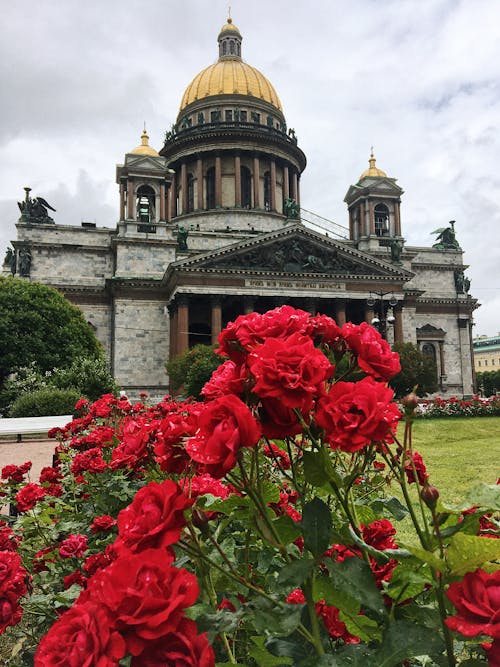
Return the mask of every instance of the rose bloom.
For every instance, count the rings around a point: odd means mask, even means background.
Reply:
[[[21,540],[19,536],[15,535],[13,530],[3,521],[0,520],[0,551],[9,551],[16,552]]]
[[[226,355],[238,364],[243,360],[246,353],[269,338],[285,338],[295,333],[306,333],[311,317],[310,313],[285,305],[262,314],[255,312],[239,316],[234,322],[230,322],[219,336],[219,347],[216,352],[222,355]]]
[[[462,581],[452,583],[447,590],[447,596],[458,612],[455,616],[447,618],[445,622],[449,628],[458,632],[467,637],[484,634],[496,639],[500,639],[500,569],[491,574],[479,569],[473,572],[465,574]]]
[[[21,557],[17,553],[10,551],[2,551],[0,554],[0,594],[11,593],[18,597],[20,597],[25,594],[27,590],[26,581],[29,577],[28,573],[21,564]]]
[[[65,590],[69,589],[72,585],[76,584],[82,588],[85,588],[87,579],[79,569],[68,575],[64,576],[63,581],[64,588]]]
[[[374,378],[386,381],[395,375],[400,372],[401,368],[398,354],[392,351],[388,343],[382,337],[379,332],[366,322],[356,325],[349,322],[342,326],[342,335],[349,349],[356,354],[358,366],[366,373]]]
[[[305,412],[309,411],[316,396],[322,393],[324,381],[333,374],[334,368],[325,355],[315,347],[311,339],[296,332],[285,339],[280,338],[276,339],[269,338],[249,355],[248,360],[249,369],[255,380],[254,393],[261,398],[276,398],[287,408],[297,408]]]
[[[110,467],[114,469],[130,467],[131,468],[142,464],[149,454],[148,445],[153,426],[145,420],[147,418],[128,418],[122,422],[121,429],[121,441],[119,445],[113,449]]]
[[[347,452],[355,452],[373,442],[391,438],[390,434],[396,427],[401,415],[395,403],[392,403],[393,391],[381,383],[375,381],[369,376],[357,383],[345,382],[338,382],[331,387],[327,395],[319,400],[315,416],[317,424],[326,431],[326,438],[333,449],[340,449]]]
[[[331,317],[325,315],[319,314],[311,318],[308,331],[309,335],[315,340],[319,339],[319,343],[332,347],[341,341],[341,329]]]
[[[297,415],[294,410],[286,406],[277,398],[265,398],[261,400],[261,407],[259,411],[263,435],[268,438],[284,439],[285,437],[297,435],[302,432],[302,425]],[[305,422],[310,423],[310,415],[302,415]]]
[[[84,472],[88,472],[92,474],[104,472],[109,467],[102,457],[102,452],[100,448],[95,447],[88,450],[75,456],[70,467],[71,472],[75,475],[78,475]]]
[[[59,555],[63,558],[81,557],[84,554],[88,547],[88,539],[86,536],[79,534],[71,534],[69,537],[62,541],[59,547]]]
[[[426,469],[422,456],[416,450],[413,454],[412,460],[408,460],[407,464],[405,466],[405,471],[407,479],[409,484],[414,483],[418,480],[419,485],[423,486],[427,481],[429,476]],[[415,469],[417,477],[415,479],[415,474],[414,469]]]
[[[223,363],[213,372],[211,377],[204,385],[200,393],[207,400],[212,400],[228,394],[233,394],[241,396],[243,392],[244,375],[241,364],[237,366],[232,360],[228,360]]]
[[[96,533],[109,530],[118,523],[114,518],[109,515],[102,515],[94,519],[90,527],[92,533]]]
[[[235,396],[229,395],[208,402],[204,406],[199,418],[199,431],[197,435],[189,440],[186,446],[186,450],[193,460],[204,465],[204,471],[216,478],[222,477],[235,466],[240,449],[247,447],[254,447],[260,438],[260,428],[247,405]]]
[[[195,622],[187,618],[182,618],[176,630],[165,635],[157,642],[147,644],[146,649],[137,657],[132,658],[131,667],[159,667],[160,665],[176,667],[215,667],[215,655],[213,649],[209,646],[206,633],[199,635]]]
[[[16,504],[19,512],[25,512],[33,508],[39,500],[43,499],[46,495],[46,489],[38,484],[32,483],[28,483],[18,491],[15,497]]]
[[[91,600],[107,608],[114,625],[127,642],[127,651],[134,656],[139,656],[150,643],[176,631],[183,617],[183,610],[195,603],[199,593],[196,577],[184,569],[179,569],[172,566],[174,556],[161,549],[149,549],[140,553],[120,557],[105,569],[97,573],[89,580],[87,589],[80,594],[76,605]]]
[[[198,428],[198,411],[190,406],[186,406],[185,408],[169,414],[160,421],[158,427],[153,447],[156,462],[159,464],[162,470],[171,473],[180,474],[184,472],[188,466],[191,460],[185,449],[185,441],[187,437],[194,436]]]
[[[34,667],[116,667],[126,651],[125,642],[119,633],[113,628],[112,619],[107,610],[103,606],[91,601],[83,603],[77,603],[57,620],[39,643],[34,660]]]
[[[128,549],[134,552],[154,548],[166,548],[179,540],[181,532],[186,523],[184,511],[192,505],[195,500],[189,498],[176,483],[171,480],[166,480],[161,483],[152,482],[138,491],[131,504],[118,514],[118,531],[121,539]]]
[[[488,659],[488,663],[489,667],[500,667],[500,640],[497,639],[487,646],[485,646],[486,650],[486,654]]]
[[[0,592],[0,635],[10,626],[13,626],[19,623],[23,614],[23,610],[19,603],[19,598],[16,593],[11,590],[4,592]]]
[[[10,481],[19,483],[23,483],[24,475],[32,468],[32,462],[29,461],[19,466],[12,464],[3,467],[1,473],[1,478]]]

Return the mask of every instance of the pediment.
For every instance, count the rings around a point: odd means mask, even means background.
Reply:
[[[288,275],[296,277],[312,275],[334,278],[388,277],[406,282],[414,275],[400,267],[379,260],[344,243],[313,231],[300,224],[296,224],[271,233],[226,246],[216,251],[182,260],[171,265],[172,271],[203,272]]]
[[[432,339],[442,339],[447,334],[443,329],[435,327],[433,324],[427,323],[421,327],[416,330],[418,340],[419,339],[425,339],[423,338]]]
[[[125,163],[128,168],[132,168],[135,170],[164,170],[166,163],[166,159],[160,156],[157,157],[153,156],[146,156],[127,154]]]

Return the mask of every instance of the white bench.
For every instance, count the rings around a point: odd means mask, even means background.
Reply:
[[[73,415],[65,415],[61,416],[26,417],[18,418],[0,418],[0,436],[16,435],[18,443],[22,440],[23,435],[45,434],[45,437],[50,429],[58,427],[62,428],[73,419]]]

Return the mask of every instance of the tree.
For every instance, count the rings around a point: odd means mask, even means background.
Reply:
[[[169,376],[171,392],[176,392],[184,386],[184,393],[188,396],[196,398],[200,398],[200,392],[204,385],[210,378],[214,370],[226,360],[214,352],[214,346],[205,345],[199,344],[167,362],[166,366]]]
[[[500,370],[496,370],[494,371],[488,371],[476,374],[476,383],[478,391],[482,393],[486,397],[496,394],[496,392],[500,391]]]
[[[423,354],[417,346],[411,343],[396,343],[392,349],[400,355],[401,368],[401,372],[394,376],[389,383],[395,392],[396,397],[400,398],[411,392],[416,386],[416,393],[420,396],[424,396],[429,393],[434,393],[438,390],[436,365],[433,359],[428,356]]]
[[[56,290],[45,285],[11,277],[0,277],[0,390],[7,377],[21,367],[26,367],[34,363],[42,373],[57,368],[61,369],[70,367],[76,358],[86,356],[102,358],[104,353],[91,328],[86,321],[81,311]]]

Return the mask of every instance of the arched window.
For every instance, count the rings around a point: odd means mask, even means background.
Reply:
[[[266,211],[271,210],[271,181],[270,172],[266,171],[264,174],[264,207]]]
[[[437,359],[436,350],[435,346],[431,343],[423,343],[421,348],[422,354],[431,359],[434,363],[435,373],[437,378]]]
[[[251,209],[251,175],[250,171],[247,167],[243,166],[241,168],[241,204],[243,208]]]
[[[375,234],[378,236],[389,236],[389,212],[388,207],[384,204],[376,204],[374,211],[375,220],[374,218]]]
[[[146,185],[142,185],[137,189],[136,210],[136,218],[139,222],[146,223],[150,223],[155,221],[155,193],[152,187]]]
[[[222,55],[226,55],[227,51],[227,45],[226,41],[223,41],[222,46]]]
[[[190,173],[187,178],[187,212],[191,212],[194,211],[194,176]]]
[[[235,54],[235,44],[234,40],[231,40],[230,43],[230,54],[233,55]]]
[[[215,209],[215,167],[210,167],[206,173],[206,205],[207,209]]]

